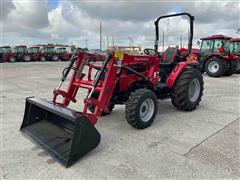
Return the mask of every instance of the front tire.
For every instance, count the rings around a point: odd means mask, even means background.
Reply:
[[[108,110],[110,111],[106,112],[102,111],[101,116],[105,116],[110,114],[113,110],[115,105],[110,101],[108,106]],[[94,105],[90,105],[89,104],[88,109],[91,113],[94,113],[95,107]],[[99,95],[99,93],[98,92],[94,92],[92,95],[92,98],[97,99],[98,99]]]
[[[194,68],[186,68],[180,75],[176,81],[174,86],[171,91],[171,100],[173,105],[178,109],[184,111],[191,111],[195,109],[199,104],[201,100],[201,98],[203,94],[203,86],[204,82],[203,81],[203,77],[200,71]]]
[[[142,129],[146,128],[150,126],[154,120],[157,112],[157,99],[156,95],[153,91],[143,88],[145,89],[138,89],[130,94],[130,95],[126,104],[125,111],[125,116],[128,123],[128,124],[137,129]]]
[[[223,59],[219,57],[214,57],[207,60],[207,61],[205,65],[205,71],[207,74],[208,75],[212,77],[218,77],[224,75],[227,70],[228,70],[228,66],[227,62]]]

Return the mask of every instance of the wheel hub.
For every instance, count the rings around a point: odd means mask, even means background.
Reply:
[[[13,57],[11,57],[10,60],[10,62],[15,62],[15,58]]]
[[[212,73],[215,73],[219,71],[219,67],[220,67],[219,63],[215,61],[211,61],[213,62],[210,62],[208,66],[208,70]]]
[[[30,61],[30,56],[26,56],[25,59],[25,61]]]
[[[189,86],[189,90],[188,93],[189,99],[191,102],[195,102],[198,98],[200,94],[200,83],[198,79],[194,79],[190,82]]]
[[[140,108],[140,117],[142,120],[142,121],[146,122],[150,120],[154,113],[155,108],[153,100],[149,98],[145,99],[142,103],[142,104]]]

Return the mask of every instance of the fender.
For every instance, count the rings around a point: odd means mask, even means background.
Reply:
[[[218,53],[220,54],[216,53],[213,53],[215,54],[210,55],[205,58],[205,62],[206,61],[213,57],[219,57],[226,60],[230,60],[232,59],[228,56],[230,55],[223,54],[225,55]]]
[[[224,55],[219,53],[216,53],[212,54],[206,57],[202,60],[199,60],[199,62],[202,72],[205,72],[205,65],[208,60],[212,58],[217,57],[222,58],[220,59],[230,60],[228,55]]]
[[[200,69],[199,63],[196,61],[184,61],[186,62],[181,62],[176,65],[176,66],[170,74],[169,77],[168,77],[166,82],[167,86],[169,89],[172,88],[176,80],[185,68],[189,67],[190,66],[191,66],[197,69]]]

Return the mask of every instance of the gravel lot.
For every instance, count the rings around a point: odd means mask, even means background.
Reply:
[[[102,138],[100,145],[69,168],[65,168],[36,146],[21,134],[19,130],[23,117],[25,105],[25,98],[29,96],[34,96],[49,99],[51,99],[52,91],[57,85],[59,81],[63,67],[67,66],[67,62],[32,62],[30,63],[16,63],[12,64],[8,63],[0,64],[1,88],[1,92],[0,96],[1,102],[1,159],[0,178],[12,179],[41,178],[57,178],[61,179],[71,178],[75,179],[92,178],[96,179],[109,178],[180,178],[184,179],[189,178],[240,178],[239,155],[239,149],[240,85],[240,75],[234,75],[229,77],[213,78],[204,75],[205,88],[202,101],[198,109],[192,112],[181,112],[174,108],[169,100],[159,101],[159,108],[157,116],[152,126],[144,130],[138,130],[134,129],[127,124],[124,114],[124,106],[117,106],[111,114],[105,117],[101,117],[96,126],[101,134]],[[81,110],[82,106],[81,101],[85,92],[80,92],[78,99],[78,103],[70,106],[73,108]]]

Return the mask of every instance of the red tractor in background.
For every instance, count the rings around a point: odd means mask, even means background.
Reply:
[[[230,53],[230,44],[229,40],[232,38],[227,36],[221,35],[214,35],[207,37],[201,38],[202,42],[201,44],[200,53],[198,61],[200,65],[202,72],[206,72],[209,76],[213,77],[217,77],[225,75],[227,76],[231,75],[236,72],[236,67],[239,61],[234,55]]]
[[[230,53],[235,56],[238,60],[238,64],[236,66],[236,73],[239,74],[240,74],[240,38],[233,38],[231,39],[230,40]]]
[[[71,58],[72,54],[72,53],[67,52],[67,49],[64,47],[60,47],[55,50],[57,51],[55,51],[59,58],[59,60],[63,61],[67,61]]]
[[[197,61],[200,57],[200,50],[195,48],[192,48],[191,54],[187,57],[187,60],[190,61]],[[185,48],[181,48],[180,50],[180,54],[185,53],[183,52],[187,52],[187,49]]]
[[[43,46],[42,50],[41,50],[45,55],[46,60],[49,61],[59,61],[60,59],[59,60],[59,56],[55,51],[55,46],[54,46],[46,45],[48,46]]]
[[[15,46],[14,50],[15,56],[15,61],[19,61],[18,62],[20,61],[27,62],[31,61],[31,56],[28,52],[27,46],[25,45],[17,45],[19,46]]]
[[[41,51],[41,47],[39,46],[33,46],[29,48],[28,47],[28,52],[31,56],[31,59],[34,61],[46,61],[45,55],[46,54]]]
[[[200,102],[203,94],[203,79],[198,62],[194,61],[190,62],[186,59],[191,52],[193,35],[193,25],[194,17],[187,13],[180,13],[159,17],[155,22],[156,39],[154,49],[144,49],[144,55],[134,55],[124,54],[123,52],[111,51],[106,55],[83,52],[77,49],[72,56],[68,65],[63,71],[63,75],[61,81],[58,86],[53,92],[53,97],[51,101],[47,101],[33,97],[27,97],[26,102],[25,112],[21,128],[21,132],[44,149],[55,158],[68,168],[71,165],[88,152],[97,147],[101,138],[99,133],[94,126],[97,122],[100,116],[109,114],[114,108],[115,104],[125,104],[125,116],[129,125],[137,129],[143,129],[149,127],[153,122],[158,110],[158,104],[157,99],[163,99],[170,98],[173,105],[178,109],[184,111],[192,111],[196,109]],[[190,23],[190,30],[188,46],[188,51],[182,54],[177,53],[170,62],[163,62],[161,56],[158,51],[159,33],[159,21],[164,18],[176,17],[177,16],[188,16]],[[84,106],[83,111],[78,111],[68,108],[69,104],[77,102],[77,94],[80,89],[85,89],[86,96],[83,102]],[[66,79],[71,70],[72,73],[67,90],[60,90],[62,84]]]
[[[163,62],[169,62],[173,60],[177,53],[184,54],[182,53],[187,53],[188,51],[188,49],[184,48],[180,48],[180,50],[178,46],[174,47],[168,47],[162,54],[162,58]],[[187,61],[197,61],[200,55],[200,53],[199,49],[192,48],[190,55],[187,57]]]
[[[9,46],[3,46],[1,47],[0,48],[0,63],[7,62],[15,62],[15,55],[12,51],[11,47]]]

